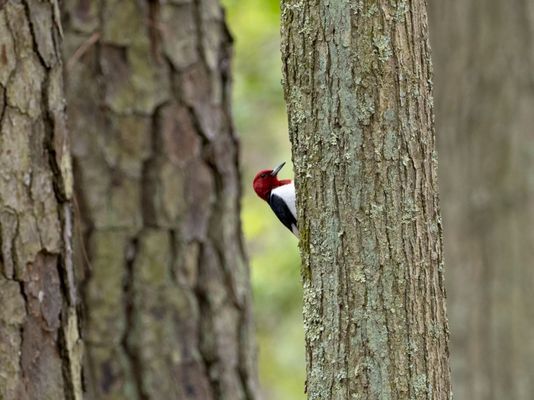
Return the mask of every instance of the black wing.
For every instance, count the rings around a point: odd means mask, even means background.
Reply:
[[[292,213],[283,199],[275,194],[271,194],[269,200],[269,204],[271,208],[281,222],[293,233],[297,236],[297,222],[295,217]]]

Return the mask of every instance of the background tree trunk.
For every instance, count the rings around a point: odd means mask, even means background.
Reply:
[[[534,88],[533,84],[534,58],[534,5],[527,0],[513,2],[461,0],[449,1],[431,0],[431,7],[433,47],[435,55],[437,120],[441,165],[440,179],[444,202],[445,240],[446,258],[449,266],[448,281],[452,339],[451,345],[454,388],[457,399],[531,399],[534,392],[532,376],[534,369],[534,298],[531,293],[534,280]]]
[[[249,275],[241,240],[237,143],[231,123],[229,90],[231,41],[220,5],[215,0],[167,1],[104,0],[99,2],[67,0],[65,6],[69,115],[73,136],[77,196],[84,225],[84,244],[78,253],[86,262],[84,301],[87,312],[85,330],[88,352],[88,389],[93,399],[254,399],[256,391],[255,350],[251,321]]]
[[[344,2],[284,0],[282,12],[283,50],[285,90],[296,173],[304,289],[304,317],[307,355],[307,386],[309,399],[449,399],[448,333],[444,298],[442,248],[434,142],[430,62],[425,1],[397,2],[385,1]]]
[[[72,172],[65,122],[61,54],[61,29],[56,0],[45,2],[29,0],[25,1],[0,1],[0,225],[1,248],[0,269],[0,400],[50,399],[81,399],[81,345],[79,339],[72,257],[72,215],[70,202],[72,191]]]

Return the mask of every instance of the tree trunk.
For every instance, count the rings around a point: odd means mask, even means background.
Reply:
[[[534,280],[534,140],[534,87],[532,83],[534,26],[534,8],[531,1],[502,2],[497,0],[481,2],[470,0],[443,1],[431,0],[432,29],[436,64],[437,123],[442,164],[441,179],[444,203],[445,239],[446,259],[451,266],[448,277],[452,340],[452,367],[455,392],[459,399],[502,399],[519,400],[533,398],[534,344],[532,334],[534,327],[534,298],[531,293]]]
[[[309,399],[449,399],[448,333],[443,278],[442,247],[433,123],[431,73],[425,1],[397,2],[385,1],[308,1],[284,0],[282,11],[282,45],[286,96],[296,177],[304,291],[304,317],[307,357],[307,390]]]
[[[57,1],[42,2],[35,0],[20,1],[0,1],[0,172],[0,234],[1,242],[0,275],[0,400],[49,399],[81,399],[81,343],[79,338],[72,256],[72,213],[71,209],[72,173],[65,119],[61,54],[61,31]]]
[[[243,250],[239,217],[240,178],[238,169],[237,142],[232,127],[229,96],[231,39],[227,31],[221,7],[216,0],[166,1],[103,0],[98,2],[67,0],[65,4],[69,117],[72,129],[77,198],[83,221],[83,241],[78,254],[85,259],[84,300],[86,315],[85,335],[88,353],[88,388],[91,399],[256,399],[255,349],[251,321],[251,309],[248,266]]]

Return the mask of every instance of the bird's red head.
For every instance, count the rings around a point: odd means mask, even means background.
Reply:
[[[266,201],[268,201],[272,189],[291,182],[290,180],[278,180],[277,175],[282,168],[285,164],[285,162],[278,166],[273,170],[262,170],[257,173],[253,181],[253,186],[256,193],[259,197]]]

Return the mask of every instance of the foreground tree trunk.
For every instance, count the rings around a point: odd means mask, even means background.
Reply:
[[[72,223],[71,199],[72,174],[65,122],[61,55],[60,57],[61,29],[58,18],[58,3],[54,0],[46,2],[28,0],[24,1],[0,1],[0,227],[1,248],[0,269],[0,399],[7,400],[52,399],[81,399],[81,345],[79,339],[71,245]]]
[[[505,2],[490,0],[483,3],[471,0],[440,1],[431,0],[431,7],[433,48],[435,52],[437,121],[442,167],[440,171],[444,203],[446,259],[451,266],[448,281],[452,339],[452,367],[455,392],[458,399],[486,400],[497,399],[524,400],[533,398],[534,344],[532,337],[534,326],[534,298],[531,293],[534,280],[534,130],[534,88],[532,84],[534,25],[534,9],[530,1]]]
[[[242,245],[239,215],[240,180],[237,157],[237,144],[231,123],[229,90],[231,42],[220,5],[213,0],[155,2],[108,0],[93,2],[68,0],[65,4],[69,114],[73,135],[77,200],[83,221],[83,243],[77,255],[85,261],[84,302],[87,310],[85,332],[88,354],[88,388],[91,399],[254,399],[256,391],[255,352],[251,325],[249,275]]]
[[[307,387],[309,399],[450,399],[448,337],[443,280],[442,247],[434,141],[430,61],[425,1],[417,0],[407,4],[387,1],[341,2],[284,0],[282,21],[285,89],[296,172],[304,290],[304,316],[307,357]]]

